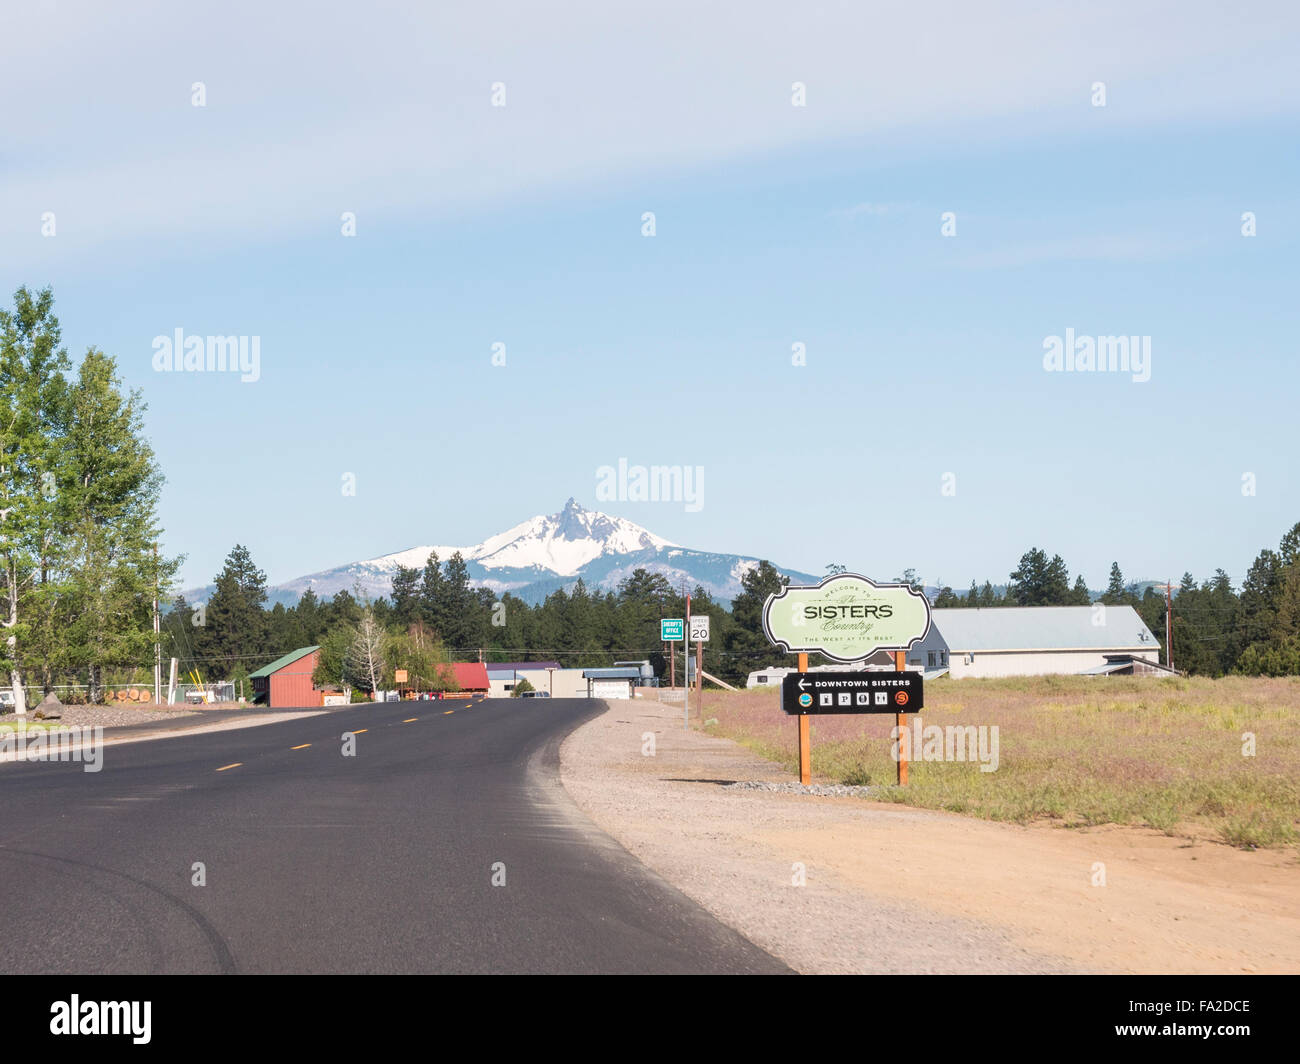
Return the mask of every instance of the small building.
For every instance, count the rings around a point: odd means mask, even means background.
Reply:
[[[490,685],[489,698],[511,697],[515,686],[521,680],[526,680],[536,689],[540,691],[548,690],[546,683],[549,672],[561,670],[559,661],[542,660],[542,661],[508,662],[489,662],[485,663]],[[539,678],[544,682],[540,686],[538,682]]]
[[[586,693],[586,682],[583,676],[583,670],[576,668],[563,668],[552,662],[525,662],[516,664],[520,667],[509,671],[500,671],[496,664],[488,664],[491,687],[490,697],[497,698],[513,697],[514,688],[521,681],[525,680],[536,690],[554,698],[584,697]]]
[[[250,677],[253,686],[254,702],[274,709],[287,708],[318,707],[322,705],[322,694],[313,684],[311,675],[319,662],[320,646],[314,645],[293,651],[252,673]]]
[[[583,670],[583,677],[587,683],[586,697],[604,699],[631,699],[634,686],[638,686],[642,678],[639,666],[630,666],[603,668],[595,668]]]

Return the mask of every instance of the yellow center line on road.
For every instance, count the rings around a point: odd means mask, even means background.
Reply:
[[[352,734],[356,735],[361,734],[369,730],[367,729],[355,729]]]
[[[291,750],[298,750],[306,748],[312,746],[311,742],[306,744],[302,744],[298,746],[292,747]]]
[[[404,723],[414,722],[418,720],[418,718],[409,718],[402,721]]]
[[[455,712],[453,711],[455,710],[447,710],[449,711],[445,711],[443,715],[449,715]]]
[[[234,768],[235,767],[239,767],[243,763],[233,763],[219,768],[215,771],[219,772]]]

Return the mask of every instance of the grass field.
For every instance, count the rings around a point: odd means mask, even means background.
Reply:
[[[1244,848],[1293,846],[1300,843],[1300,678],[1123,678],[1057,676],[992,680],[944,678],[927,684],[921,717],[925,726],[998,726],[999,764],[995,772],[981,772],[977,762],[911,761],[908,787],[898,788],[889,737],[893,715],[813,716],[811,726],[814,781],[884,786],[881,799],[1003,821],[1054,820],[1066,826],[1117,824],[1147,826],[1172,835],[1211,837]],[[780,711],[778,690],[704,693],[705,731],[740,742],[797,774],[797,722]],[[1254,754],[1246,757],[1249,736],[1253,736]]]

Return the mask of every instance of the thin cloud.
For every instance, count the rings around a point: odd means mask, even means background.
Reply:
[[[850,207],[836,209],[829,212],[829,216],[841,220],[851,220],[863,217],[881,216],[898,213],[904,208],[898,204],[863,202]]]
[[[1205,242],[1154,235],[1126,234],[1085,235],[1044,242],[1019,244],[963,256],[956,264],[969,269],[1004,269],[1053,262],[1081,261],[1143,262],[1167,259],[1192,252],[1204,246]]]

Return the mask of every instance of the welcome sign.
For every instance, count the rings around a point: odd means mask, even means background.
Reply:
[[[926,596],[905,583],[878,584],[858,574],[836,574],[812,586],[789,586],[768,597],[763,612],[763,628],[770,642],[788,652],[819,653],[841,662],[858,661],[879,650],[907,650],[925,637],[931,627],[931,610]]]

